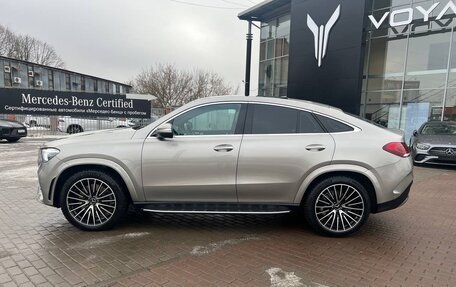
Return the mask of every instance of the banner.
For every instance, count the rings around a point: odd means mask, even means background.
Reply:
[[[77,92],[68,92],[30,89],[0,88],[0,114],[55,115],[78,117],[98,117],[147,118],[151,118],[151,105],[149,100],[127,99],[125,95],[120,95]]]

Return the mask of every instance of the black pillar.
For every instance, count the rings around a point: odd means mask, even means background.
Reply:
[[[252,43],[253,38],[252,29],[252,21],[248,21],[248,25],[247,42],[246,62],[245,81],[245,96],[249,96],[250,94],[250,87],[251,67],[251,63]]]

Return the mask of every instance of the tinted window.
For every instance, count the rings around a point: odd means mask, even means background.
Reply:
[[[324,131],[320,125],[315,119],[311,113],[301,111],[300,114],[299,129],[299,133],[324,133]]]
[[[235,134],[237,124],[241,107],[241,104],[218,104],[196,108],[177,117],[173,121],[173,130],[176,135],[220,135]]]
[[[328,132],[332,133],[341,132],[345,132],[351,131],[355,130],[351,127],[345,124],[335,120],[319,115],[316,115],[318,119],[323,125]]]
[[[251,134],[274,134],[295,133],[297,132],[298,114],[298,110],[287,108],[268,105],[254,105],[249,105],[249,119],[251,119]]]

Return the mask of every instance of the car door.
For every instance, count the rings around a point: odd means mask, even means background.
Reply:
[[[246,108],[245,104],[235,103],[219,103],[200,106],[184,112],[169,121],[172,125],[174,134],[173,138],[161,140],[154,136],[148,137],[144,143],[142,155],[142,173],[145,196],[147,201],[184,202],[237,202],[236,189],[235,183],[237,162],[241,140]]]
[[[286,107],[267,104],[249,104],[246,120],[245,132],[241,147],[238,164],[237,183],[237,190],[239,202],[246,203],[292,203],[305,176],[309,171],[318,166],[329,164],[333,156],[335,144],[333,138],[324,131],[311,112]]]

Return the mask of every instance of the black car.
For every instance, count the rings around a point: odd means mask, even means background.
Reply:
[[[4,119],[0,119],[0,140],[6,139],[9,142],[17,142],[20,138],[28,136],[27,135],[27,129],[22,123],[15,121]]]
[[[456,165],[456,122],[452,121],[446,121],[442,122],[438,121],[431,121],[423,124],[419,129],[414,131],[411,140],[411,148],[414,161],[417,164],[435,164]]]

